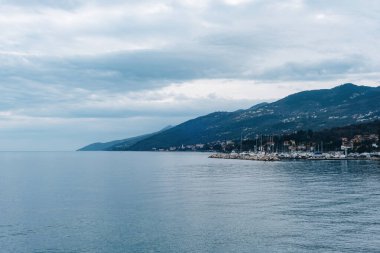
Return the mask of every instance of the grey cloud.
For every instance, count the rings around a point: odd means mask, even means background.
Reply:
[[[207,77],[210,78],[217,78],[236,77],[237,70],[240,66],[242,58],[229,58],[228,53],[218,52],[208,52],[203,50],[191,51],[182,51],[173,49],[169,51],[149,51],[123,52],[87,57],[83,56],[75,58],[50,58],[28,57],[29,64],[22,64],[20,58],[20,64],[11,66],[2,66],[0,81],[4,83],[8,82],[19,83],[25,80],[52,85],[56,84],[65,85],[72,87],[78,87],[98,89],[129,90],[143,89],[164,86],[168,82],[190,80]]]
[[[29,62],[33,62],[32,66],[28,65],[10,66],[12,67],[3,66],[0,71],[1,75],[0,79],[1,83],[13,83],[19,85],[28,81],[49,85],[64,85],[68,87],[74,87],[98,90],[105,89],[117,91],[129,91],[162,87],[171,82],[180,82],[190,80],[208,78],[212,79],[227,78],[264,80],[323,80],[341,77],[348,74],[362,74],[375,71],[377,66],[364,56],[350,55],[343,57],[323,57],[323,59],[282,59],[279,66],[274,65],[265,67],[263,71],[259,69],[260,63],[249,65],[250,55],[239,52],[230,53],[222,50],[207,51],[177,51],[173,50],[169,51],[154,51],[122,52],[98,56],[61,59],[54,58],[48,59],[30,58]]]
[[[274,67],[267,70],[258,76],[259,79],[270,80],[285,80],[283,81],[296,80],[329,80],[333,79],[337,80],[351,74],[357,74],[370,72],[374,69],[368,64],[366,59],[358,55],[354,55],[339,59],[331,58],[333,59],[327,59],[316,62],[311,59],[309,61],[301,62],[288,62],[278,67]]]
[[[79,3],[84,1],[76,0],[65,0],[61,1],[49,0],[1,0],[0,2],[1,4],[5,4],[19,6],[24,6],[29,7],[34,6],[45,6],[62,7],[66,7],[64,8],[78,6]]]

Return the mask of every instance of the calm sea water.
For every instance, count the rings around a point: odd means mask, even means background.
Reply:
[[[380,252],[380,163],[364,161],[326,161],[268,162],[208,159],[206,154],[190,153],[87,152],[13,153],[1,152],[0,157],[0,252],[105,252],[109,253],[126,252],[296,252]]]

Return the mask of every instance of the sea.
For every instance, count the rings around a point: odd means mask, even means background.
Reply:
[[[269,252],[324,252],[380,252],[380,162],[372,161],[293,161],[273,162],[209,159],[207,153],[153,152],[0,152],[0,252],[33,253],[88,253],[205,252]]]

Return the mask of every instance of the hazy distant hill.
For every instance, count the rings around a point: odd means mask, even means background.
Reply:
[[[220,140],[227,140],[239,138],[242,132],[245,137],[268,133],[274,134],[283,133],[288,133],[296,130],[305,129],[311,129],[316,130],[375,120],[380,118],[380,87],[375,87],[359,86],[349,83],[330,89],[326,89],[300,92],[286,97],[273,103],[263,103],[252,107],[246,110],[240,110],[233,112],[216,112],[194,119],[185,122],[179,125],[162,132],[144,138],[124,149],[127,150],[152,150],[152,148],[164,148],[189,144],[205,143]]]
[[[103,143],[101,142],[91,144],[84,147],[78,150],[79,151],[103,151],[112,150],[113,145],[114,146],[117,146],[121,144],[123,145],[123,147],[127,148],[141,140],[148,137],[152,135],[153,134],[146,134],[148,135],[144,135],[130,138],[122,140],[117,140]]]
[[[121,140],[117,140],[103,143],[100,142],[91,144],[84,147],[78,150],[79,151],[109,151],[124,150],[128,148],[139,141],[154,135],[160,132],[170,129],[173,126],[168,126],[157,132],[152,133],[134,137],[129,138]]]

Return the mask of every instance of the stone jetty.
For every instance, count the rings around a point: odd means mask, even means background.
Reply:
[[[247,154],[227,153],[217,153],[209,156],[209,158],[228,159],[250,160],[259,161],[280,161],[280,158],[273,154]]]
[[[368,153],[352,153],[345,155],[341,152],[319,153],[304,152],[282,153],[267,153],[261,152],[255,153],[249,152],[237,153],[234,152],[230,153],[216,153],[209,156],[209,158],[228,159],[250,160],[257,161],[269,161],[292,160],[367,160],[380,161],[380,152]]]

